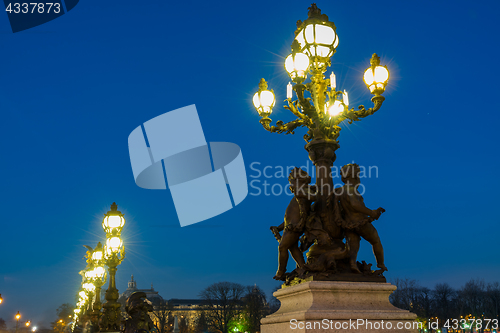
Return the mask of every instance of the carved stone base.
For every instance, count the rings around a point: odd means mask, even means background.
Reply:
[[[266,317],[261,320],[261,333],[317,332],[330,333],[334,332],[351,333],[369,332],[386,333],[416,333],[418,327],[414,321],[417,315],[395,307],[389,302],[389,295],[397,288],[389,283],[318,281],[310,281],[276,291],[274,295],[281,303],[281,307],[277,312]]]

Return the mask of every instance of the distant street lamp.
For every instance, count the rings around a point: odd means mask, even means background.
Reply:
[[[3,297],[2,299],[1,294],[0,295],[0,305],[3,301]]]
[[[20,312],[19,314],[19,310],[15,316],[16,322],[16,327],[15,332],[17,333],[19,320],[21,317]]]
[[[32,329],[32,332],[36,332],[37,328],[35,325]]]
[[[106,273],[104,267],[105,263],[104,252],[102,245],[99,241],[92,253],[92,265],[93,269],[89,276],[90,279],[95,288],[94,299],[92,306],[92,312],[91,316],[93,324],[97,325],[100,317],[102,305],[101,304],[101,290],[102,286],[106,283]]]
[[[121,232],[125,223],[125,220],[122,213],[118,211],[116,203],[112,203],[110,211],[106,213],[102,223],[102,227],[106,234],[106,243],[103,251],[105,263],[108,268],[110,278],[108,288],[105,295],[106,302],[103,306],[103,313],[99,323],[100,332],[115,332],[120,331],[121,318],[120,317],[120,309],[121,305],[117,302],[119,295],[116,285],[115,276],[118,265],[123,261],[125,254],[123,243],[121,239]]]
[[[28,321],[26,321],[25,326],[28,327],[29,327],[31,323],[28,319]]]

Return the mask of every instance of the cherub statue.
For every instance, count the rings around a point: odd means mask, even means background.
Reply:
[[[125,310],[128,315],[124,322],[125,324],[125,328],[124,333],[134,333],[139,331],[144,332],[150,332],[153,328],[153,323],[148,313],[149,312],[153,311],[153,307],[150,301],[146,299],[146,294],[143,292],[134,292],[128,297],[126,301]]]
[[[274,226],[270,228],[279,243],[278,269],[274,279],[284,281],[286,278],[285,274],[289,255],[289,251],[297,265],[299,275],[303,272],[305,263],[302,252],[299,248],[298,242],[305,229],[312,202],[316,200],[316,189],[314,185],[309,185],[311,178],[306,171],[296,167],[290,173],[288,178],[290,185],[290,189],[294,196],[291,200],[286,210],[283,223],[277,227]],[[283,230],[283,235],[278,234]]]
[[[379,270],[374,273],[380,274],[388,270],[384,264],[384,259],[383,248],[377,231],[371,222],[378,219],[385,210],[381,207],[375,210],[371,210],[365,206],[363,198],[358,191],[358,187],[360,184],[360,176],[359,178],[360,169],[357,164],[347,164],[341,168],[341,178],[345,185],[342,187],[335,189],[335,193],[330,194],[338,201],[341,217],[337,219],[337,222],[344,231],[349,247],[350,268],[355,273],[361,273],[356,262],[360,244],[360,238],[362,237],[369,242],[372,246]]]

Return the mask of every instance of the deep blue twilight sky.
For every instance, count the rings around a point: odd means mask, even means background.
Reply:
[[[258,173],[249,167],[254,161],[274,168],[306,165],[308,158],[300,128],[294,137],[268,133],[261,126],[250,99],[264,76],[278,96],[272,119],[292,120],[292,116],[281,107],[289,80],[282,63],[289,52],[296,21],[306,19],[311,1],[116,1],[82,0],[71,12],[39,27],[13,34],[5,14],[0,14],[0,39],[2,47],[0,79],[0,172],[0,292],[4,300],[0,314],[12,327],[16,311],[37,324],[54,320],[56,307],[65,302],[73,303],[82,279],[77,272],[84,268],[84,244],[93,246],[105,236],[99,223],[114,200],[127,219],[123,233],[127,254],[117,273],[118,290],[123,291],[132,273],[137,278],[139,288],[149,288],[151,282],[164,298],[196,298],[202,289],[214,282],[229,281],[261,286],[268,294],[279,284],[272,279],[277,267],[277,244],[268,227],[280,224],[290,196],[255,196],[255,188],[241,204],[226,213],[189,227],[180,228],[169,191],[144,190],[134,184],[127,147],[128,134],[140,124],[165,112],[195,103],[208,141],[229,141],[241,146],[249,180]],[[365,202],[370,208],[384,207],[387,211],[375,224],[384,245],[389,278],[410,277],[429,287],[444,281],[458,288],[471,278],[484,278],[486,282],[500,281],[498,191],[500,186],[497,130],[500,118],[497,100],[499,88],[499,1],[320,1],[316,4],[336,24],[340,42],[332,61],[338,87],[349,91],[351,104],[371,106],[370,95],[361,78],[373,52],[377,52],[392,74],[381,111],[353,125],[343,125],[336,165],[355,161],[364,166],[378,166],[378,177],[362,180],[366,186]],[[363,240],[358,260],[374,261],[369,244]],[[272,178],[267,183],[286,185],[286,178]]]

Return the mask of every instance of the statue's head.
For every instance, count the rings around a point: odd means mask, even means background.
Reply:
[[[307,172],[300,168],[296,167],[291,170],[288,179],[291,185],[291,190],[293,194],[294,192],[294,187],[299,184],[308,184],[311,182],[311,178],[308,174]]]
[[[352,163],[353,164],[348,164],[343,166],[341,169],[341,178],[344,183],[351,179],[354,180],[359,180],[360,168],[358,164]]]

